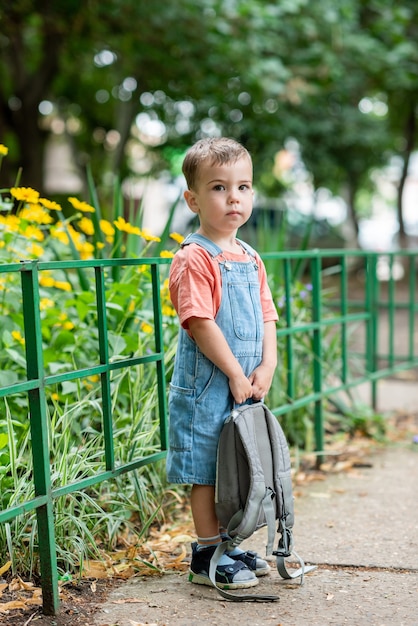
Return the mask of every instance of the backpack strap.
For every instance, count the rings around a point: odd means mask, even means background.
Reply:
[[[282,518],[279,522],[278,530],[281,534],[279,541],[277,550],[275,550],[271,553],[276,557],[276,565],[279,575],[284,579],[293,579],[300,578],[300,584],[303,585],[304,574],[312,571],[316,569],[317,565],[306,566],[302,558],[297,554],[292,545],[292,533],[290,529],[286,528],[285,522]],[[285,559],[290,556],[293,556],[299,564],[301,566],[295,571],[290,572],[287,568]]]

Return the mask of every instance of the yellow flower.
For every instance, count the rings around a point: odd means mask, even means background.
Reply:
[[[84,233],[89,236],[94,234],[94,225],[91,219],[84,217],[78,222],[79,227],[82,231]]]
[[[11,188],[10,191],[11,195],[17,200],[35,204],[38,203],[39,197],[39,192],[38,192],[31,188],[21,187],[16,188]]]
[[[43,233],[40,229],[35,227],[31,225],[25,225],[24,221],[22,222],[21,220],[20,227],[20,232],[28,239],[34,239],[40,242],[44,241],[45,237]]]
[[[98,249],[103,249],[105,246],[106,245],[102,242],[97,242],[97,244],[96,244]]]
[[[54,301],[49,298],[48,298],[45,297],[40,299],[40,310],[43,311],[54,306]]]
[[[8,153],[8,149],[5,145],[1,144],[0,145],[0,156],[6,156]]]
[[[152,235],[151,234],[148,229],[144,229],[142,232],[142,237],[147,241],[151,241],[160,242],[161,240],[160,238]]]
[[[173,317],[176,316],[176,312],[174,308],[168,305],[162,305],[162,314],[164,315]]]
[[[54,326],[60,326],[65,329],[67,330],[71,330],[74,328],[74,324],[70,321],[69,322],[68,317],[66,313],[61,313],[58,318],[58,319],[60,323],[55,324]]]
[[[11,334],[13,338],[14,339],[22,345],[26,344],[25,343],[25,341],[20,332],[15,330],[11,332]]]
[[[161,287],[160,291],[161,299],[164,300],[170,300],[169,283],[169,279],[165,279]]]
[[[45,274],[41,274],[39,278],[39,282],[40,286],[45,287],[53,287],[55,283],[55,279],[48,274],[46,272]]]
[[[67,224],[67,230],[70,236],[74,242],[76,244],[81,242],[83,238],[81,234],[76,230],[74,228],[71,224]]]
[[[185,239],[184,236],[176,232],[172,232],[174,233],[170,233],[170,238],[171,238],[179,244],[181,244],[184,240]]]
[[[59,399],[59,394],[55,392],[51,394],[51,399],[55,401],[58,401]]]
[[[87,260],[92,258],[93,257],[94,249],[94,245],[89,242],[79,242],[81,243],[77,243],[76,247],[79,253],[82,260]]]
[[[100,376],[97,374],[89,376],[88,375],[87,379],[92,382],[98,382],[100,380]]]
[[[44,254],[44,248],[38,244],[36,243],[32,243],[32,244],[27,250],[29,255],[39,258]]]
[[[128,306],[128,312],[131,313],[135,310],[135,301],[133,300],[131,300]]]
[[[67,233],[62,230],[58,224],[56,228],[51,228],[50,234],[52,238],[56,239],[65,245],[69,245],[69,239]]]
[[[51,210],[61,211],[62,209],[61,205],[53,201],[51,201],[45,198],[40,198],[38,202],[48,209]]]
[[[81,201],[74,197],[69,197],[68,200],[72,205],[74,209],[84,212],[89,212],[93,213],[95,212],[95,208],[88,204],[88,203]]]
[[[160,252],[160,257],[163,258],[172,258],[174,257],[174,253],[170,251],[166,250],[164,250]]]
[[[147,334],[151,334],[153,331],[153,329],[151,325],[145,322],[142,322],[140,327],[143,332]]]
[[[14,215],[10,215],[4,216],[0,215],[0,224],[4,225],[6,228],[6,232],[17,232],[19,229],[20,222],[20,218]]]
[[[142,234],[141,230],[137,227],[132,226],[129,222],[126,222],[124,218],[120,216],[113,222],[118,230],[129,233],[130,234],[134,234],[139,236],[143,235]]]
[[[52,223],[54,220],[44,208],[39,204],[31,204],[24,208],[19,212],[19,216],[21,219],[43,225]]]
[[[54,285],[55,287],[64,291],[71,291],[72,289],[71,285],[69,282],[65,281],[54,281]]]
[[[100,227],[103,233],[108,237],[113,237],[115,232],[115,230],[111,223],[108,220],[102,219],[99,222]]]

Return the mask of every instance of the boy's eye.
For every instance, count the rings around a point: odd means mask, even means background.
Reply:
[[[214,187],[215,192],[216,191],[220,191],[224,190],[224,186],[220,184],[216,185]]]
[[[249,189],[249,185],[245,184],[241,184],[243,185],[240,185],[239,189],[241,190],[245,190]]]

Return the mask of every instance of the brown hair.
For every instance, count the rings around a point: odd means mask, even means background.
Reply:
[[[194,189],[198,178],[198,168],[203,161],[210,158],[212,165],[222,165],[228,163],[233,163],[246,155],[251,162],[251,156],[244,146],[232,139],[223,137],[221,138],[207,138],[197,141],[187,152],[183,162],[182,169],[184,175],[189,189]]]

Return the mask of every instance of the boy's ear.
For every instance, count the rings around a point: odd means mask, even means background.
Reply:
[[[197,213],[198,213],[199,210],[198,205],[195,195],[193,191],[188,189],[184,193],[184,197],[188,206],[192,212]]]

